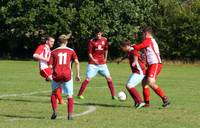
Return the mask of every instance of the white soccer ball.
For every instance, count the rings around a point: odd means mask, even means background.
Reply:
[[[121,101],[125,101],[127,97],[125,92],[121,91],[118,93],[118,99]]]

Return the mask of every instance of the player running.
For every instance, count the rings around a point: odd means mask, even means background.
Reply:
[[[52,37],[48,37],[45,42],[44,44],[40,44],[37,48],[33,55],[33,57],[34,59],[39,61],[39,65],[40,73],[41,76],[47,80],[45,81],[51,81],[52,79],[51,70],[48,66],[48,64],[51,52],[50,47],[51,49],[54,45],[55,39]],[[61,95],[62,89],[63,88],[59,88],[57,91],[57,97],[59,104],[64,104],[64,101]]]
[[[108,69],[107,64],[106,66],[108,51],[108,43],[106,38],[102,36],[103,34],[102,30],[100,28],[96,28],[95,31],[96,37],[90,40],[88,44],[88,48],[89,60],[86,74],[86,78],[82,84],[78,94],[78,96],[80,99],[84,99],[83,95],[82,95],[86,87],[91,79],[96,76],[97,73],[105,77],[107,81],[107,83],[111,93],[112,99],[117,100],[117,97],[115,96],[115,92],[113,83],[112,78]]]
[[[57,110],[56,93],[57,89],[62,85],[63,91],[68,97],[68,120],[72,120],[73,106],[73,83],[71,65],[71,63],[72,59],[75,63],[76,67],[76,81],[80,81],[79,70],[79,63],[78,58],[74,50],[66,46],[71,35],[72,34],[67,34],[69,35],[60,35],[59,38],[60,47],[59,47],[52,51],[49,63],[49,67],[51,67],[53,71],[52,76],[53,80],[52,81],[52,90],[51,101],[53,112],[51,119],[56,119],[57,115],[56,110]]]
[[[135,87],[142,81],[145,76],[145,67],[140,55],[136,49],[135,51],[133,47],[131,47],[131,42],[129,40],[125,40],[120,44],[122,51],[123,51],[127,53],[130,65],[132,72],[132,73],[129,77],[127,84],[126,82],[126,87],[131,96],[134,100],[135,101],[135,105],[136,109],[139,109],[145,106],[145,104],[142,99],[140,95],[136,89]]]
[[[160,96],[163,102],[163,107],[166,107],[171,104],[170,103],[167,97],[164,92],[156,83],[157,76],[158,76],[162,68],[162,64],[160,56],[159,48],[157,43],[153,37],[152,34],[153,32],[151,27],[145,27],[143,31],[143,37],[144,39],[142,43],[137,45],[133,45],[134,49],[139,50],[144,49],[145,54],[147,63],[147,72],[146,76],[143,81],[143,88],[144,100],[146,104],[146,107],[149,107],[150,95],[150,91],[149,86],[151,87],[158,96]]]

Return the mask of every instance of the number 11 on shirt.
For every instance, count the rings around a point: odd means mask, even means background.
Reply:
[[[67,60],[67,53],[60,53],[58,54],[59,58],[59,65],[66,64]]]

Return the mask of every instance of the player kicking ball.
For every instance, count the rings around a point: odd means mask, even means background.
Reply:
[[[48,66],[48,64],[51,52],[50,47],[51,49],[54,45],[55,39],[52,37],[48,37],[45,42],[44,44],[40,44],[37,48],[33,55],[33,58],[38,61],[39,61],[39,65],[40,73],[41,76],[47,80],[45,81],[51,81],[52,79],[52,74],[51,70]],[[62,89],[63,88],[59,88],[57,91],[57,97],[59,104],[64,104],[64,101],[61,95]]]
[[[56,119],[57,115],[56,110],[57,110],[56,93],[57,89],[61,86],[62,86],[63,92],[65,94],[68,96],[68,100],[67,104],[68,108],[68,120],[72,120],[73,106],[73,83],[71,65],[71,61],[74,61],[76,66],[76,81],[80,81],[79,70],[79,63],[78,58],[74,50],[70,48],[67,47],[68,39],[70,38],[71,34],[67,34],[69,35],[60,35],[58,39],[61,46],[52,51],[49,63],[49,67],[52,68],[52,79],[53,77],[52,84],[52,90],[51,101],[53,112],[51,119]]]
[[[162,64],[160,56],[159,48],[157,43],[153,37],[153,35],[152,37],[153,32],[151,27],[147,27],[143,29],[143,37],[144,39],[142,43],[137,45],[133,45],[134,49],[139,50],[144,49],[145,57],[146,55],[147,65],[147,72],[146,76],[143,81],[143,90],[144,98],[146,105],[146,107],[149,107],[150,95],[150,91],[149,86],[153,89],[156,94],[162,99],[163,103],[162,107],[166,107],[171,104],[170,103],[170,102],[162,89],[156,83],[157,76],[158,76],[162,68]]]
[[[112,99],[117,100],[117,97],[115,96],[115,92],[113,83],[112,78],[108,69],[107,64],[106,66],[108,51],[108,43],[106,38],[102,36],[103,34],[102,30],[100,28],[96,28],[95,31],[96,37],[90,40],[88,44],[88,48],[89,60],[87,69],[86,78],[82,84],[78,94],[78,96],[80,99],[84,99],[83,95],[82,95],[86,87],[91,79],[96,76],[97,73],[105,77],[107,81],[107,83],[111,93]]]
[[[133,47],[131,47],[131,42],[128,40],[123,40],[125,41],[121,42],[120,46],[123,52],[127,53],[130,65],[132,72],[132,73],[129,77],[128,81],[126,85],[126,87],[131,96],[134,100],[135,101],[135,105],[136,109],[139,109],[145,106],[145,104],[142,99],[140,95],[136,89],[135,87],[142,81],[145,75],[145,67],[140,55],[136,49],[135,51]]]

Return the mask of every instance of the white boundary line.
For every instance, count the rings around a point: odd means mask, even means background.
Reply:
[[[13,97],[24,96],[28,96],[36,94],[43,93],[52,92],[49,90],[50,91],[45,90],[47,91],[38,91],[26,93],[10,94],[4,94],[0,95],[0,98],[9,97]],[[105,88],[109,88],[106,86],[101,86],[103,87],[100,86],[98,87],[86,87],[89,88],[103,88],[101,89]],[[75,87],[74,89],[79,89],[79,87]],[[121,87],[119,86],[115,86],[115,88],[117,87]]]
[[[30,96],[36,94],[43,93],[52,92],[50,91],[37,91],[35,92],[26,93],[10,94],[0,95],[0,98],[9,97],[17,97],[19,96],[28,97],[26,96],[31,97],[40,98],[44,98],[44,97]],[[96,107],[91,105],[89,105],[87,110],[77,114],[72,115],[75,117],[78,117],[83,116],[96,111]],[[14,119],[9,119],[9,121],[13,121],[24,120],[33,120],[33,118],[26,118],[22,119],[18,118],[12,118]],[[101,87],[87,87],[90,88],[109,88],[105,86]],[[62,116],[58,117],[58,119],[62,119],[66,118],[65,116]],[[76,89],[79,87],[74,88]],[[117,87],[116,85],[115,87]],[[78,103],[77,101],[76,103]],[[46,119],[45,117],[44,119]]]

